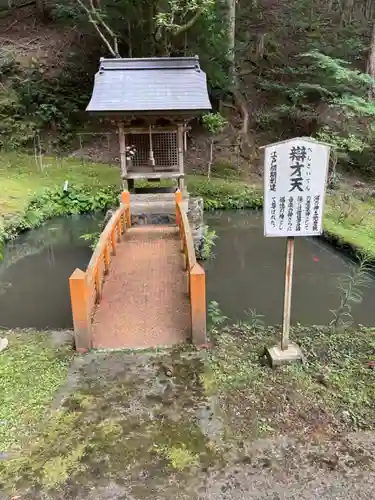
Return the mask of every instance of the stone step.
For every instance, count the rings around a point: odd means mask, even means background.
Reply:
[[[146,214],[154,213],[155,214],[175,214],[175,193],[156,193],[154,194],[131,194],[131,198],[130,201],[132,214],[137,215],[145,213]],[[186,212],[188,209],[188,198],[183,199],[183,207]]]
[[[162,240],[170,238],[175,239],[175,238],[179,239],[179,235],[178,228],[174,226],[166,225],[140,225],[142,226],[131,227],[126,233],[126,239],[125,243],[128,241],[132,241],[136,239],[139,241],[152,240],[158,239]]]

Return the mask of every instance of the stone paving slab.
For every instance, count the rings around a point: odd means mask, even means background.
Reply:
[[[95,314],[93,326],[93,347],[102,349],[129,348],[142,348],[173,345],[187,341],[191,331],[190,306],[187,290],[187,277],[183,270],[183,259],[180,249],[178,230],[174,226],[153,225],[130,228],[127,232],[123,240],[117,247],[117,253],[112,262],[109,274],[104,284],[102,299]]]

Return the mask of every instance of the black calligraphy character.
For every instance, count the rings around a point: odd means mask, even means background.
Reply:
[[[289,191],[290,192],[294,191],[296,189],[301,192],[303,192],[303,188],[302,184],[303,182],[303,178],[301,177],[297,177],[295,178],[291,178],[291,187]]]
[[[305,146],[293,146],[291,148],[289,156],[291,161],[304,162],[307,157],[307,153],[306,148]]]
[[[305,166],[301,163],[296,163],[295,165],[291,165],[290,168],[293,170],[291,174],[291,177],[295,176],[300,177],[302,177],[302,170],[304,167]]]

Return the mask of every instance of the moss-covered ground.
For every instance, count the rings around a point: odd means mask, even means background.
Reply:
[[[22,443],[28,439],[29,434],[40,421],[59,387],[65,383],[72,353],[70,346],[56,344],[53,337],[48,333],[36,332],[32,330],[24,331],[0,331],[0,337],[8,338],[9,346],[0,356],[0,454],[10,449],[15,450],[22,448]]]
[[[375,360],[375,330],[360,328],[356,330],[336,330],[326,327],[295,327],[292,332],[293,341],[300,345],[304,354],[303,363],[293,364],[273,370],[269,369],[263,357],[265,347],[270,347],[278,342],[277,328],[256,329],[240,325],[221,329],[216,338],[216,345],[210,358],[212,376],[205,384],[222,395],[222,404],[231,427],[238,436],[264,437],[281,433],[299,435],[303,438],[314,435],[330,437],[339,433],[354,430],[375,430],[375,422],[373,416],[375,396],[375,376],[370,362]]]
[[[57,376],[51,374],[51,356],[48,337],[44,337],[45,347],[36,353],[34,360],[20,359],[13,380],[11,374],[5,379],[8,393],[18,380],[25,380],[32,373],[46,375],[33,378],[29,394],[25,389],[17,391],[18,410],[27,417],[30,393],[39,399],[37,415],[44,415],[43,423],[12,416],[11,410],[4,418],[12,418],[12,434],[23,433],[21,450],[15,448],[0,461],[1,490],[5,496],[18,495],[23,499],[181,499],[278,498],[263,496],[268,481],[270,477],[298,484],[317,475],[335,482],[342,477],[371,474],[375,469],[373,454],[375,424],[373,414],[375,395],[374,372],[368,363],[374,357],[375,337],[372,330],[334,332],[324,328],[296,328],[292,337],[303,347],[305,362],[272,371],[264,362],[263,349],[277,340],[276,329],[261,330],[242,325],[213,330],[213,347],[211,351],[198,351],[188,346],[156,351],[94,353],[74,358],[65,388],[58,390],[60,404],[47,411],[53,393],[60,384],[70,354],[57,354]],[[30,340],[15,332],[7,357],[17,363],[17,352],[33,349],[41,337]]]

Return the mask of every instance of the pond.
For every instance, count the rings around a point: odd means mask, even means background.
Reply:
[[[82,239],[83,234],[98,232],[103,215],[93,217],[79,216],[67,218],[58,218],[48,222],[41,227],[23,234],[6,246],[4,259],[0,264],[0,327],[11,328],[63,329],[72,328],[72,321],[68,278],[76,267],[85,269],[91,257],[90,243]],[[207,272],[207,298],[218,302],[223,313],[235,321],[248,319],[244,311],[251,309],[256,311],[267,324],[280,324],[282,319],[285,247],[285,240],[263,237],[262,214],[248,211],[242,211],[206,214],[206,222],[216,230],[218,237],[214,251],[215,257],[204,265]],[[336,309],[339,303],[338,274],[349,272],[350,261],[317,238],[296,238],[292,310],[292,322],[306,324],[327,324],[333,319],[329,309]],[[352,308],[355,322],[371,326],[375,321],[375,281],[371,281],[369,287],[365,289],[362,303]]]
[[[213,251],[215,257],[204,265],[207,275],[207,292],[208,300],[214,300],[218,302],[223,313],[234,320],[246,320],[249,316],[244,312],[251,309],[261,316],[266,324],[281,324],[284,286],[285,252],[285,238],[264,238],[263,233],[263,219],[261,213],[245,211],[226,212],[206,214],[205,221],[211,228],[216,230],[218,238]],[[341,302],[338,287],[339,274],[349,274],[352,264],[348,259],[319,238],[296,238],[291,323],[327,325],[333,318],[331,309],[336,310]],[[355,322],[367,326],[375,324],[375,280],[371,280],[368,286],[362,290],[363,296],[362,303],[353,305],[352,314]]]
[[[89,242],[82,239],[82,235],[100,231],[99,224],[103,219],[103,215],[97,216],[77,216],[66,218],[57,218],[49,221],[39,228],[26,232],[6,246],[3,261],[0,261],[0,327],[11,328],[61,329],[72,328],[72,320],[69,290],[69,277],[76,267],[85,269],[92,255]]]

